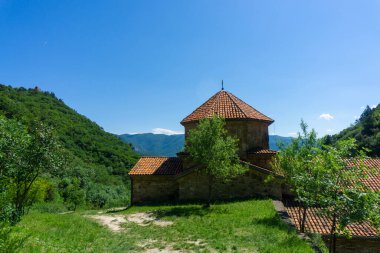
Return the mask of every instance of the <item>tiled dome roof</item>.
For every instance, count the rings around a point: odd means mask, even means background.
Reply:
[[[255,109],[243,101],[232,94],[226,91],[222,90],[214,95],[208,100],[189,115],[181,121],[181,124],[197,121],[204,118],[210,118],[216,115],[226,119],[246,119],[264,121],[270,123],[274,121],[270,118]]]

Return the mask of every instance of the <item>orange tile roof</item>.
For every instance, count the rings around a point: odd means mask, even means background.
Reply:
[[[370,172],[365,173],[367,174],[367,178],[363,179],[362,182],[368,187],[372,190],[376,190],[380,191],[380,158],[370,158],[364,160],[364,164],[370,168],[374,170]],[[349,166],[355,166],[355,162],[352,160],[348,160],[346,161]]]
[[[262,149],[258,150],[251,150],[247,152],[250,154],[270,154],[272,155],[277,154],[277,151],[272,150],[268,149]]]
[[[307,214],[307,218],[305,226],[305,231],[313,233],[318,233],[322,235],[329,235],[329,228],[331,230],[332,220],[326,216],[321,214],[321,209],[314,207],[308,209]],[[347,227],[353,237],[374,237],[378,238],[380,237],[377,232],[377,229],[368,222],[364,222],[362,223],[356,223],[352,224]],[[283,202],[286,209],[293,223],[299,231],[300,230],[299,207],[296,202],[285,199]]]
[[[255,109],[232,94],[226,91],[222,90],[214,95],[208,100],[189,115],[182,120],[180,124],[197,121],[204,118],[210,118],[214,115],[217,115],[223,118],[228,119],[246,119],[264,121],[269,123],[273,123],[273,120]]]
[[[183,168],[182,162],[180,158],[176,157],[141,157],[129,173],[129,175],[175,175],[181,172]]]
[[[321,209],[316,207],[309,209],[307,213],[308,220],[305,227],[307,231],[315,233],[319,233],[323,235],[328,235],[332,220],[320,213]],[[362,180],[370,189],[380,191],[380,158],[370,158],[365,160],[364,159],[364,164],[373,169],[373,172],[368,172],[368,178]],[[374,227],[368,222],[357,224],[353,224],[347,227],[350,232],[351,232],[352,236],[365,237],[376,237],[380,238],[375,227]],[[296,227],[300,229],[299,215],[299,211],[298,206],[296,202],[284,199],[284,204],[287,210],[287,211]],[[354,166],[355,162],[352,160],[347,160],[348,166]]]

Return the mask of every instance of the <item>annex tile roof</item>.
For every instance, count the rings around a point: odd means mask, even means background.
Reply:
[[[181,159],[178,157],[141,157],[129,173],[129,175],[175,175],[179,173],[183,170],[183,165]]]
[[[329,228],[331,230],[332,220],[326,216],[321,214],[321,209],[314,207],[312,208],[308,208],[307,213],[307,218],[305,226],[305,231],[313,233],[318,233],[322,235],[329,235]],[[353,237],[368,237],[379,238],[379,235],[377,233],[377,229],[368,222],[364,222],[362,223],[356,223],[352,224],[347,227]],[[299,206],[296,202],[285,199],[284,198],[283,202],[286,209],[293,223],[299,231],[300,229]]]
[[[250,154],[268,154],[273,155],[277,154],[277,151],[272,150],[268,149],[261,149],[257,150],[251,150],[247,152]]]
[[[321,214],[321,209],[316,207],[312,207],[307,212],[307,216],[308,218],[305,227],[308,232],[317,233],[324,235],[328,235],[332,220],[330,218]],[[380,158],[371,158],[364,160],[364,164],[373,170],[367,173],[367,178],[363,179],[363,183],[367,185],[370,189],[380,191]],[[348,230],[351,232],[352,236],[361,237],[373,237],[380,238],[375,227],[373,227],[369,222],[360,223],[354,224],[348,226]],[[299,210],[297,202],[285,199],[283,201],[288,213],[297,229],[300,229],[299,214]],[[351,160],[347,160],[347,166],[355,166],[355,161]]]
[[[364,178],[362,181],[365,185],[371,189],[371,190],[380,191],[380,158],[370,158],[364,160],[364,164],[369,167],[367,168],[373,169],[365,174],[367,174],[367,178]],[[346,163],[347,161],[348,166],[355,166],[355,161],[351,160],[347,160]]]
[[[263,114],[252,107],[231,93],[223,90],[217,93],[181,121],[181,124],[197,121],[204,118],[209,118],[215,115],[217,115],[226,119],[240,119],[257,120],[272,123],[274,120]]]

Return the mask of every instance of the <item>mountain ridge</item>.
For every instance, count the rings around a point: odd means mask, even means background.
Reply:
[[[129,143],[133,146],[134,150],[141,155],[152,156],[175,156],[184,146],[184,134],[167,135],[163,134],[145,133],[140,133],[138,134],[123,134],[117,136],[123,141]],[[279,140],[287,144],[292,140],[292,137],[285,137],[277,135],[269,135],[269,143],[270,149],[279,150],[277,143]]]

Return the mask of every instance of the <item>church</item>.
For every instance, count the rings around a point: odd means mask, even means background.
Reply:
[[[282,186],[275,182],[269,183],[265,182],[266,177],[273,173],[271,169],[271,161],[276,152],[269,149],[269,142],[268,127],[274,120],[255,109],[231,93],[222,89],[210,98],[181,121],[185,131],[185,141],[191,129],[195,128],[200,120],[204,118],[210,118],[215,114],[225,119],[227,132],[239,139],[239,147],[238,154],[242,163],[249,167],[246,173],[235,178],[227,183],[218,183],[214,185],[213,199],[223,199],[246,198],[258,196],[269,196],[280,199],[282,194]],[[192,162],[188,154],[181,152],[175,157],[141,157],[129,173],[131,180],[132,203],[136,203],[184,200],[203,200],[207,198],[208,192],[208,181],[206,176],[200,171],[200,167]]]
[[[185,129],[185,141],[191,129],[195,128],[201,119],[217,115],[224,118],[228,133],[239,138],[239,160],[249,168],[246,173],[235,178],[227,183],[217,183],[213,185],[213,192],[212,199],[219,200],[246,198],[264,196],[282,200],[284,207],[281,213],[286,213],[295,227],[300,231],[299,212],[299,206],[289,198],[289,192],[286,186],[281,184],[281,176],[275,174],[271,168],[271,161],[277,152],[269,149],[269,142],[268,127],[274,120],[260,112],[229,92],[222,89],[195,110],[181,121]],[[188,154],[181,152],[175,157],[142,157],[131,170],[129,174],[131,180],[132,204],[142,204],[150,202],[179,201],[189,201],[206,200],[208,196],[208,179],[200,170],[200,166],[192,162]],[[337,243],[338,252],[380,252],[380,239],[377,229],[367,222],[351,224],[348,228],[353,238],[349,239],[339,235]],[[331,218],[318,215],[318,207],[308,208],[307,217],[310,217],[304,225],[307,232],[320,234],[323,240],[328,244]],[[365,160],[366,165],[379,173],[370,173],[368,178],[362,180],[372,190],[380,192],[380,158],[370,158]],[[280,178],[266,183],[268,174]],[[353,166],[348,160],[348,166]]]

